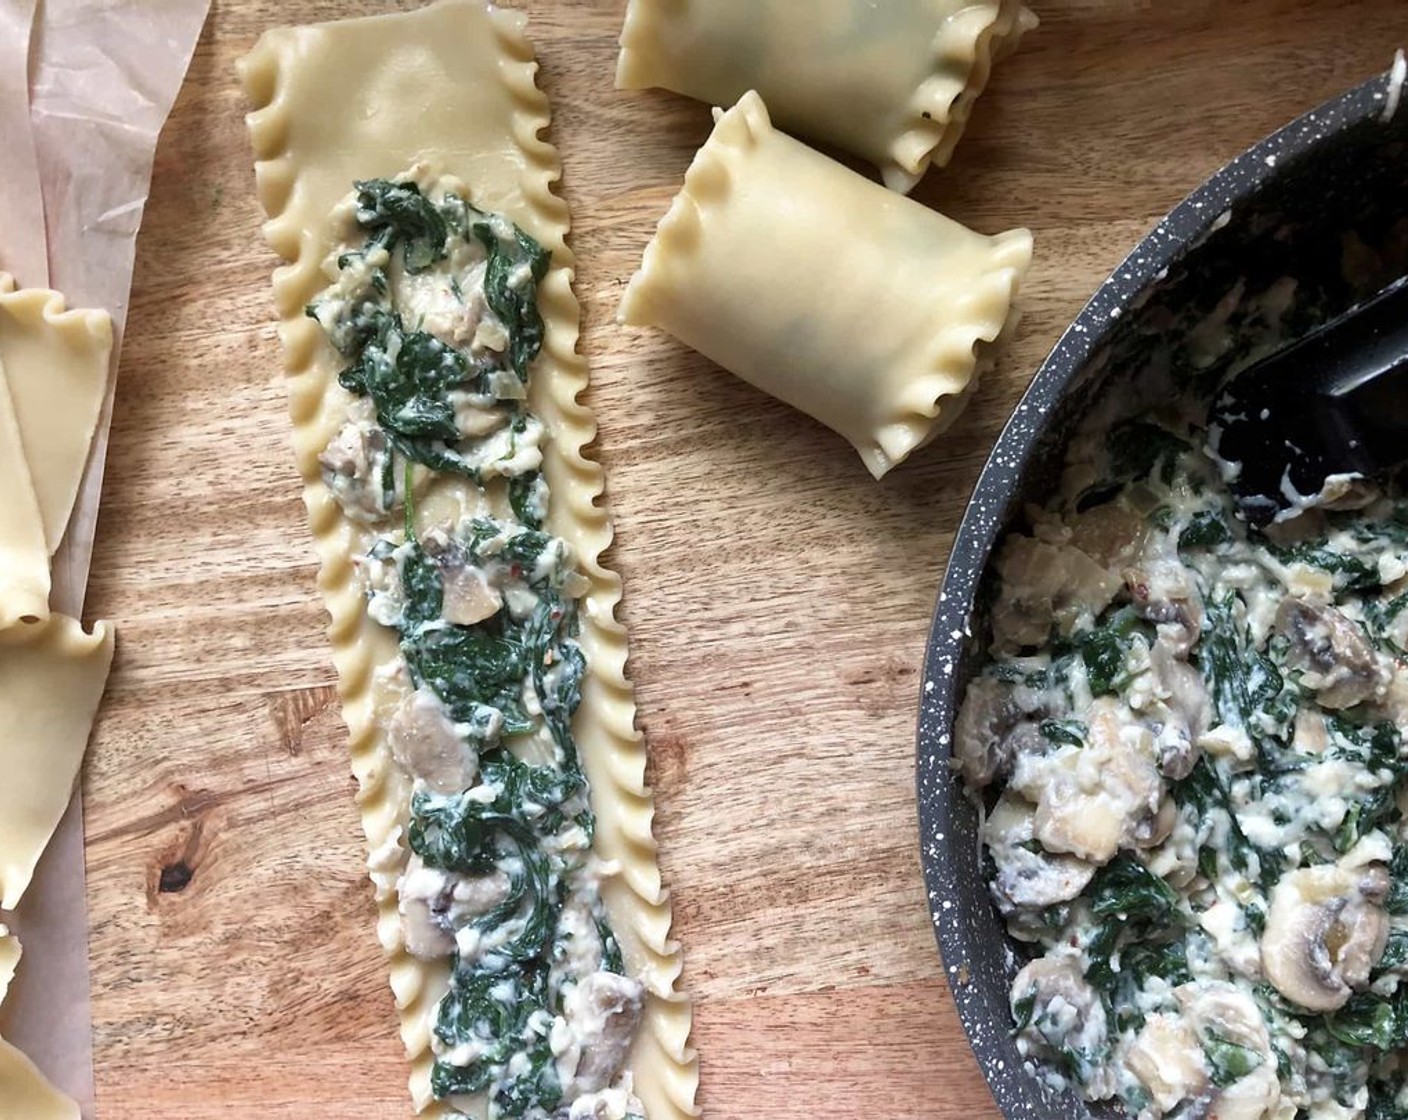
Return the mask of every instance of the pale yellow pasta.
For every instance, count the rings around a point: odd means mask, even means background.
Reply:
[[[0,785],[0,908],[11,910],[18,905],[41,855],[70,800],[106,681],[113,653],[114,638],[111,626],[99,622],[91,633],[84,632],[79,622],[55,613],[43,621],[17,624],[0,631],[0,770],[5,779]]]
[[[930,165],[946,165],[966,125],[973,103],[987,84],[993,60],[1014,49],[1020,36],[1037,21],[1019,0],[629,0],[616,76],[618,88],[662,87],[718,106],[730,106],[749,89],[759,91],[779,128],[833,144],[878,165],[888,186],[903,193],[913,188]]]
[[[0,354],[43,523],[47,550],[51,555],[59,546],[75,501],[106,391],[113,338],[111,317],[104,311],[68,309],[61,293],[46,289],[15,289],[13,278],[0,272]]]
[[[715,130],[697,156],[625,293],[618,316],[624,324],[658,326],[738,376],[828,425],[850,441],[877,479],[953,420],[973,387],[984,344],[994,342],[1014,318],[1014,298],[1031,258],[1032,239],[1025,229],[987,237],[878,185],[773,129],[761,98],[750,92],[731,111],[716,114]]]
[[[76,1102],[54,1088],[44,1076],[24,1054],[8,1042],[0,1038],[0,1117],[17,1120],[78,1120],[80,1112]],[[0,924],[0,1003],[4,998],[21,958],[21,943]]]
[[[356,180],[392,176],[421,161],[466,185],[474,205],[505,215],[550,251],[553,263],[537,291],[547,334],[529,389],[530,407],[551,433],[543,468],[553,496],[546,528],[570,543],[591,586],[583,600],[579,641],[589,665],[573,730],[591,786],[598,854],[622,867],[601,889],[629,971],[647,985],[644,1015],[627,1066],[651,1120],[677,1120],[694,1114],[697,1061],[688,1046],[691,1006],[676,986],[681,964],[651,833],[653,802],[644,778],[646,747],[634,724],[633,692],[624,674],[626,634],[613,615],[621,592],[620,578],[599,563],[613,533],[602,504],[603,471],[583,453],[595,435],[595,420],[577,398],[587,385],[587,368],[575,350],[579,328],[566,204],[550,190],[561,173],[557,151],[539,137],[549,124],[548,102],[533,84],[536,67],[521,15],[469,0],[447,0],[419,11],[267,32],[241,64],[241,77],[255,109],[248,118],[267,241],[288,263],[276,271],[274,287],[286,364],[296,452],[321,567],[319,582],[332,619],[331,636],[364,828],[374,854],[380,939],[388,955],[416,1107],[437,1116],[449,1110],[432,1099],[430,1031],[449,978],[447,964],[421,962],[406,951],[393,888],[405,851],[388,858],[407,819],[411,782],[389,751],[377,712],[385,700],[375,672],[399,658],[393,633],[371,621],[353,557],[365,551],[372,530],[348,519],[322,480],[317,458],[345,417],[350,399],[336,381],[342,362],[304,306],[329,282],[321,266],[338,239],[332,212]],[[449,489],[472,487],[471,482],[441,480]]]
[[[9,627],[19,619],[48,617],[50,585],[49,553],[46,546],[43,519],[21,440],[19,426],[3,363],[0,363],[0,491],[4,496],[0,501],[0,628]]]
[[[0,1116],[21,1120],[79,1120],[81,1114],[77,1103],[56,1089],[30,1060],[19,1050],[9,1043],[0,1038]]]

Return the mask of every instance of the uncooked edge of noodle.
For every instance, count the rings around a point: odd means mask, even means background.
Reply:
[[[622,581],[599,562],[613,535],[603,501],[604,472],[584,451],[596,432],[593,416],[577,399],[587,384],[586,362],[575,351],[581,309],[571,289],[573,261],[570,251],[559,247],[539,295],[547,330],[536,378],[552,370],[549,396],[563,423],[551,426],[553,447],[578,487],[555,489],[553,518],[566,506],[574,533],[560,532],[572,543],[591,586],[583,601],[581,641],[590,661],[576,722],[593,721],[612,740],[613,756],[599,769],[611,775],[611,789],[594,780],[591,797],[598,810],[597,851],[622,860],[623,874],[607,884],[606,891],[628,896],[631,929],[619,928],[621,905],[614,906],[612,922],[651,957],[645,1014],[628,1064],[651,1120],[675,1120],[696,1115],[697,1058],[688,1045],[692,1006],[676,985],[682,962],[678,945],[669,938],[671,917],[668,893],[661,886],[651,825],[654,804],[644,781],[646,747],[634,724],[633,690],[624,673],[627,652],[625,628],[614,618]],[[335,544],[342,515],[321,481],[315,454],[299,454],[305,501],[321,562],[318,583],[331,618],[330,633],[364,829],[372,851],[386,841],[386,776],[395,763],[377,730],[372,707],[372,662],[356,639],[369,624],[350,560]],[[286,129],[281,76],[288,62],[278,43],[265,36],[240,63],[240,76],[253,108],[247,120],[256,159],[257,190],[268,219],[263,228],[269,246],[291,263],[274,274],[278,302],[301,273],[322,263],[302,261],[306,240],[281,220],[297,176],[283,152]],[[536,63],[516,12],[489,11],[504,63],[499,72],[518,106],[512,131],[531,167],[521,178],[524,198],[545,227],[567,234],[568,207],[549,187],[561,176],[558,154],[538,136],[549,124],[549,103],[533,82]],[[429,1116],[449,1116],[448,1106],[429,1100],[430,1026],[449,975],[446,965],[418,962],[402,946],[394,894],[378,891],[378,936],[390,959],[391,982],[411,1069],[410,1089],[417,1108]],[[318,327],[307,318],[280,325],[295,433],[309,422],[336,379],[317,369]],[[607,798],[621,811],[600,811]]]

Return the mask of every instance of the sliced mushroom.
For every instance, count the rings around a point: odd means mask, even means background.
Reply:
[[[1108,1025],[1104,1005],[1096,991],[1084,978],[1077,959],[1071,956],[1048,956],[1035,959],[1022,968],[1014,979],[1011,997],[1013,1015],[1019,1024],[1025,1023],[1018,1032],[1019,1043],[1043,1056],[1058,1054],[1075,1063],[1082,1087],[1096,1099],[1108,1093],[1113,1079],[1105,1064],[1108,1053]]]
[[[398,908],[406,951],[420,959],[440,959],[451,955],[455,948],[454,936],[443,920],[444,907],[442,901],[450,888],[449,878],[445,873],[424,867],[418,856],[412,856],[400,882]]]
[[[1019,909],[1043,909],[1072,900],[1088,885],[1096,870],[1094,865],[1072,856],[1048,853],[1034,842],[1035,805],[1009,791],[1004,793],[986,819],[982,834],[998,870],[991,884],[991,892],[1000,911],[1009,916]]]
[[[1269,1032],[1259,1008],[1247,992],[1227,982],[1195,982],[1182,985],[1174,991],[1175,998],[1200,1039],[1214,1037],[1244,1048],[1264,1057],[1270,1057],[1272,1052]]]
[[[1390,883],[1387,868],[1379,864],[1351,869],[1331,864],[1299,869],[1284,876],[1275,886],[1261,943],[1263,969],[1269,981],[1285,998],[1314,1012],[1332,1011],[1344,1006],[1354,991],[1367,986],[1371,972],[1385,950],[1389,931],[1388,917],[1383,905]]]
[[[1248,992],[1228,983],[1202,981],[1179,986],[1174,994],[1205,1051],[1214,1046],[1234,1045],[1256,1056],[1257,1064],[1241,1077],[1221,1089],[1206,1093],[1202,1099],[1207,1108],[1196,1113],[1214,1120],[1255,1120],[1272,1113],[1280,1102],[1280,1084],[1268,1028],[1259,1008]]]
[[[1148,525],[1145,519],[1121,499],[1116,499],[1081,512],[1071,522],[1070,543],[1083,552],[1104,569],[1118,569],[1129,563],[1139,554],[1145,543],[1148,532]]]
[[[1327,725],[1323,714],[1318,710],[1308,707],[1299,708],[1295,717],[1292,745],[1295,751],[1303,754],[1319,756],[1325,753],[1329,745]]]
[[[1141,1083],[1161,1112],[1168,1112],[1182,1101],[1198,1097],[1209,1086],[1209,1071],[1202,1047],[1194,1031],[1182,1016],[1171,1014],[1157,1014],[1149,1017],[1125,1057],[1125,1065]]]
[[[586,975],[568,991],[563,999],[561,1015],[554,1023],[549,1041],[556,1058],[557,1071],[566,1101],[602,1090],[612,1082],[629,1052],[642,1011],[645,987],[637,979],[602,970]]]
[[[1167,643],[1178,656],[1185,656],[1200,637],[1204,616],[1203,603],[1191,570],[1182,563],[1175,548],[1164,537],[1150,540],[1138,562],[1123,570],[1124,581],[1136,609],[1142,617],[1156,624],[1161,643]]]
[[[491,401],[487,403],[481,398],[460,392],[449,394],[454,411],[454,421],[457,429],[464,438],[483,438],[502,428],[509,420],[508,412]]]
[[[1171,643],[1156,641],[1150,650],[1150,664],[1155,683],[1155,693],[1161,705],[1162,726],[1158,730],[1156,745],[1157,760],[1161,773],[1170,780],[1179,781],[1190,773],[1200,755],[1198,740],[1209,728],[1209,705],[1206,684],[1201,674],[1186,662],[1176,658]]]
[[[344,425],[318,457],[323,481],[348,518],[363,523],[372,523],[384,519],[399,497],[400,479],[393,477],[390,492],[385,485],[385,472],[391,453],[385,434],[379,426],[364,419],[354,419]]]
[[[421,534],[421,544],[428,556],[435,562],[441,581],[443,591],[441,615],[448,622],[458,625],[473,625],[492,617],[503,605],[503,596],[491,583],[485,571],[471,563],[459,544],[440,528]]]
[[[1210,1120],[1257,1120],[1279,1114],[1281,1102],[1281,1087],[1276,1068],[1268,1061],[1219,1091],[1213,1099],[1208,1114]]]
[[[1289,664],[1302,671],[1301,684],[1317,693],[1317,700],[1324,708],[1343,709],[1368,701],[1381,701],[1387,693],[1392,676],[1391,664],[1376,652],[1359,626],[1335,608],[1315,604],[1302,599],[1288,598],[1283,600],[1276,614],[1274,629],[1290,641]]]
[[[446,707],[429,687],[421,686],[403,700],[387,723],[387,738],[394,757],[412,777],[423,781],[436,793],[458,793],[472,785],[478,772],[478,754],[468,737],[460,732]]]
[[[1013,773],[1012,787],[1037,803],[1034,835],[1050,852],[1067,853],[1096,864],[1107,863],[1121,847],[1134,847],[1157,843],[1158,823],[1164,800],[1164,785],[1154,760],[1154,740],[1149,728],[1130,722],[1114,698],[1097,699],[1088,715],[1087,746],[1067,749]]]
[[[412,855],[400,880],[398,905],[403,939],[407,952],[421,959],[432,960],[441,959],[454,953],[456,948],[455,932],[477,917],[484,915],[507,899],[511,888],[507,875],[497,870],[481,876],[462,876],[425,866],[419,856]]]
[[[1044,749],[1046,744],[1037,731],[1037,741],[1018,729],[1029,716],[1034,715],[1038,699],[1031,690],[1019,688],[991,677],[981,677],[970,682],[954,728],[954,757],[966,781],[975,788],[986,786],[996,777],[1007,772],[1020,747]]]
[[[1004,649],[1043,645],[1049,640],[1053,626],[1063,634],[1069,634],[1080,625],[1088,625],[1113,599],[1120,586],[1119,578],[1075,546],[1043,542],[1020,534],[1009,536],[997,558],[996,568],[1003,582],[1002,592],[993,610],[992,622],[995,642]]]

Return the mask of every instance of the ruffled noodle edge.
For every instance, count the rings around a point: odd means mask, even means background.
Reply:
[[[932,343],[919,362],[920,372],[907,380],[895,399],[891,417],[878,428],[874,445],[857,448],[868,469],[877,480],[944,431],[960,416],[983,374],[992,365],[998,340],[1010,336],[1020,320],[1019,296],[1021,284],[1030,265],[1033,251],[1033,237],[1027,229],[1012,229],[989,238],[991,259],[960,299],[948,302],[936,312]]]
[[[688,1044],[693,1010],[678,984],[683,957],[670,935],[671,906],[660,879],[652,830],[653,800],[645,781],[647,748],[635,725],[634,691],[626,675],[627,633],[614,614],[621,595],[621,579],[600,562],[613,537],[604,498],[604,471],[585,451],[597,434],[592,412],[578,400],[588,383],[587,363],[576,353],[581,307],[572,291],[573,257],[565,242],[569,219],[567,204],[551,190],[562,169],[556,149],[539,137],[549,124],[548,98],[535,85],[536,63],[522,14],[489,7],[487,12],[503,62],[498,74],[516,104],[512,133],[528,164],[521,181],[525,202],[551,237],[545,238],[554,263],[540,288],[540,307],[547,327],[537,384],[551,371],[543,417],[553,435],[546,466],[553,492],[552,528],[571,542],[591,586],[583,602],[580,640],[590,662],[576,727],[598,814],[596,851],[623,869],[602,887],[623,945],[635,944],[637,960],[631,962],[648,986],[646,1009],[628,1065],[650,1120],[679,1120],[697,1115],[698,1058]],[[301,312],[310,284],[321,287],[321,261],[308,251],[310,239],[284,213],[296,189],[297,172],[287,154],[288,110],[283,76],[298,54],[288,39],[271,32],[239,63],[239,74],[253,108],[246,119],[256,159],[256,190],[268,219],[262,230],[270,248],[291,263],[275,270],[274,285],[304,497],[321,563],[318,582],[331,618],[330,634],[364,830],[372,853],[387,844],[400,824],[404,780],[377,731],[372,694],[373,659],[359,639],[372,629],[344,544],[345,520],[320,478],[316,448],[299,435],[316,420],[332,378],[316,369],[318,330]],[[410,1091],[418,1112],[435,1117],[457,1115],[430,1094],[430,1024],[449,979],[447,965],[421,963],[403,949],[394,891],[395,872],[374,873],[379,939],[388,957],[401,1032],[411,1066]]]
[[[697,150],[685,174],[684,180],[646,247],[640,265],[628,283],[617,310],[617,323],[630,326],[659,326],[663,318],[655,312],[655,299],[681,287],[673,280],[680,266],[693,258],[704,235],[703,212],[725,206],[733,188],[734,167],[773,129],[766,107],[756,91],[748,91],[729,109],[713,108],[714,127],[703,145]]]
[[[976,102],[988,83],[994,63],[1014,52],[1023,34],[1037,26],[1037,16],[1020,0],[990,0],[985,4],[964,8],[947,19],[933,41],[934,73],[920,84],[908,108],[908,117],[900,134],[888,145],[888,158],[879,164],[885,186],[904,194],[913,189],[931,165],[946,166],[962,136]]]
[[[669,18],[668,8],[678,11],[684,7],[686,0],[629,0],[618,41],[619,49],[614,79],[615,88],[622,90],[637,90],[662,86],[665,76],[657,66],[658,52],[652,49],[653,44],[660,42]]]
[[[14,276],[0,271],[0,308],[28,327],[46,329],[53,332],[55,344],[74,352],[86,350],[100,378],[91,418],[96,424],[107,391],[113,338],[112,318],[107,311],[94,309],[70,309],[63,294],[53,289],[17,287]],[[55,537],[50,539],[49,527],[45,526],[46,544],[51,560],[61,541],[73,514],[72,500]],[[80,485],[79,479],[75,479],[74,500]]]

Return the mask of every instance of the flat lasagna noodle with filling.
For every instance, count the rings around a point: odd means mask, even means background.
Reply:
[[[1013,323],[1015,293],[1032,257],[1032,235],[1022,228],[987,237],[890,191],[773,129],[761,98],[750,91],[728,113],[717,112],[714,132],[694,160],[623,298],[618,316],[625,324],[657,326],[750,383],[823,422],[849,440],[877,479],[953,421],[973,388],[985,347]]]
[[[931,164],[945,166],[966,125],[973,104],[986,86],[993,62],[1015,48],[1021,35],[1037,22],[1020,0],[723,0],[630,0],[622,33],[616,80],[619,89],[661,87],[719,106],[731,106],[749,89],[759,91],[780,128],[833,144],[876,164],[892,189],[909,192]]]
[[[544,1115],[568,1108],[590,1058],[568,1036],[574,1010],[526,1014],[582,944],[595,943],[599,972],[621,973],[617,993],[634,983],[638,1026],[621,1069],[638,1102],[622,1113],[618,1097],[594,1117],[643,1112],[652,1120],[693,1116],[697,1063],[687,1045],[691,1006],[676,987],[681,961],[655,856],[645,751],[625,674],[626,634],[614,617],[621,581],[599,561],[611,538],[600,467],[583,454],[596,425],[579,400],[588,372],[575,350],[579,327],[566,204],[550,190],[561,173],[556,150],[538,138],[550,119],[521,15],[468,0],[447,0],[415,12],[268,31],[241,64],[267,242],[287,262],[274,276],[298,464],[315,542],[373,880],[416,1107],[429,1115]],[[601,866],[596,930],[583,927],[569,880],[527,840],[553,815],[553,845],[584,847]],[[590,784],[590,812],[550,809],[565,773],[515,756],[510,734],[539,743],[545,721]],[[430,898],[419,888],[489,836],[519,850]],[[555,929],[538,959],[520,963],[542,900],[556,891]],[[505,673],[522,658],[528,666],[521,693]],[[585,983],[568,984],[561,1004],[582,1003]],[[624,1005],[607,1001],[593,1007],[600,1024]],[[575,664],[580,702],[562,684]],[[502,962],[515,979],[498,984],[491,970]],[[456,651],[479,658],[445,670]],[[523,785],[534,797],[499,805]],[[549,1042],[558,1073],[542,1074]],[[579,629],[564,638],[563,610]],[[481,783],[456,793],[477,768]]]

